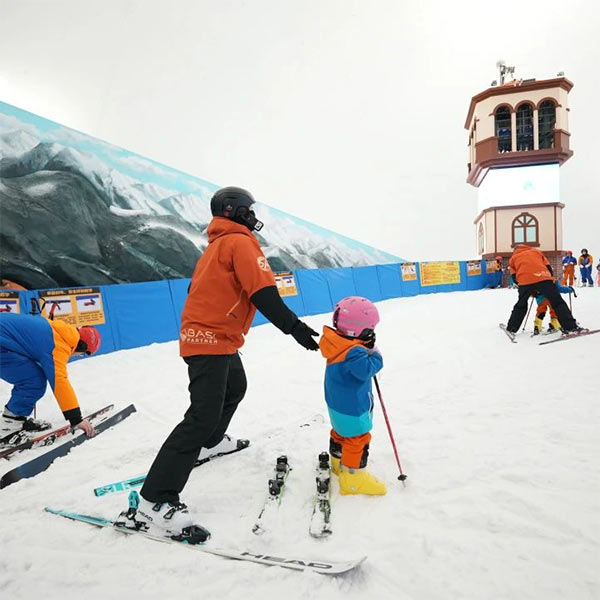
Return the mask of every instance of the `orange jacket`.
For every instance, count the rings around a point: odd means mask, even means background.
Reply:
[[[183,312],[180,333],[180,353],[181,357],[210,354],[214,355],[235,353],[244,343],[244,335],[248,332],[257,308],[249,300],[253,294],[264,287],[276,285],[273,274],[256,238],[246,227],[223,217],[214,217],[208,228],[209,245],[196,264]]]
[[[581,267],[592,267],[593,265],[594,260],[592,255],[588,253],[586,256],[582,255],[581,254],[578,260],[578,265]]]
[[[511,273],[514,274],[519,285],[525,285],[541,281],[553,279],[551,274],[547,267],[550,263],[540,250],[527,246],[519,246],[514,251],[512,256],[509,261],[509,268]]]

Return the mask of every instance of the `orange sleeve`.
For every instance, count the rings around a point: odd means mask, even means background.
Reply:
[[[68,378],[67,368],[67,364],[73,353],[79,339],[79,334],[76,328],[60,320],[50,321],[53,332],[55,346],[52,355],[54,366],[54,381],[53,392],[60,407],[63,412],[80,407],[75,393]]]
[[[69,352],[57,345],[53,352],[54,365],[55,369],[54,394],[62,412],[80,407],[76,395],[68,378],[67,367],[67,363],[71,355]]]
[[[250,297],[256,292],[264,287],[276,285],[275,278],[267,260],[257,243],[247,237],[238,236],[233,246],[233,265],[236,276],[246,294]]]

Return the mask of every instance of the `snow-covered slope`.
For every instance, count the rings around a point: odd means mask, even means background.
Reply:
[[[86,413],[111,401],[122,407],[134,401],[139,411],[114,429],[78,447],[38,477],[18,483],[0,492],[0,596],[17,600],[40,596],[65,600],[114,598],[256,600],[281,596],[287,599],[482,600],[591,600],[600,597],[599,556],[600,453],[597,362],[600,335],[541,347],[525,332],[514,346],[496,326],[508,316],[516,294],[507,290],[424,295],[380,303],[381,321],[376,335],[386,364],[380,380],[405,471],[409,477],[405,488],[396,480],[397,470],[380,409],[377,404],[369,468],[388,483],[388,495],[381,498],[339,497],[334,482],[332,539],[320,543],[307,535],[314,481],[313,464],[318,452],[327,448],[329,429],[322,393],[323,358],[307,352],[269,324],[252,330],[242,353],[250,386],[229,431],[252,440],[251,449],[193,470],[183,497],[199,520],[212,530],[214,543],[238,546],[268,553],[287,552],[319,558],[369,556],[357,571],[337,579],[225,560],[68,521],[43,513],[45,505],[113,516],[126,505],[126,494],[95,498],[93,487],[144,473],[170,430],[180,419],[187,405],[187,375],[175,342],[120,352],[80,361],[70,366],[71,378]],[[267,490],[266,484],[275,456],[285,452],[294,468],[288,480],[278,529],[258,539],[250,530]],[[575,314],[583,324],[598,327],[599,290],[583,288],[574,303]],[[55,402],[49,393],[38,405],[38,417],[62,421]],[[316,329],[329,322],[330,314],[306,319]],[[299,427],[317,413],[326,417],[308,427]],[[1,395],[7,398],[10,387],[0,380]],[[1,464],[6,471],[24,458]]]

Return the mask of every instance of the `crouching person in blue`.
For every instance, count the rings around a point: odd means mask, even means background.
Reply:
[[[63,321],[57,320],[50,321],[42,317],[0,312],[0,378],[13,385],[10,398],[6,404],[0,420],[0,439],[12,439],[15,433],[37,432],[50,429],[50,423],[30,417],[38,400],[44,396],[48,382],[66,419],[75,428],[81,429],[89,436],[94,435],[94,428],[88,420],[83,419],[77,398],[68,378],[67,363],[73,355],[92,354],[98,350],[101,340],[99,333],[94,327],[77,328]]]

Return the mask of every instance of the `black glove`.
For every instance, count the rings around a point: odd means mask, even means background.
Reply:
[[[360,339],[364,342],[365,347],[369,349],[373,349],[375,345],[376,340],[376,336],[374,331],[371,330],[370,332]]]
[[[309,350],[315,351],[319,349],[319,344],[312,338],[319,335],[319,334],[303,322],[298,320],[290,332],[294,339],[302,346],[306,349]]]

